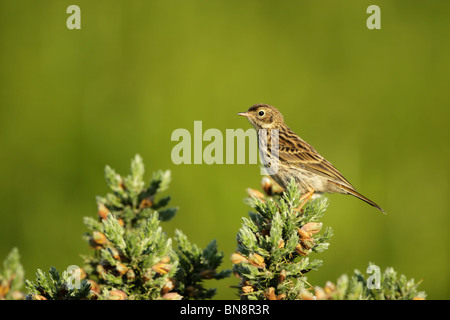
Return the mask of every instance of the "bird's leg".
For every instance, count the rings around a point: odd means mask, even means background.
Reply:
[[[308,191],[308,192],[301,196],[299,201],[302,203],[294,210],[299,211],[300,211],[306,203],[310,200],[314,193],[314,190],[312,189]]]

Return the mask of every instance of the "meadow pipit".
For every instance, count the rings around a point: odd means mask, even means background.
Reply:
[[[263,158],[268,159],[272,153],[271,140],[271,130],[278,130],[278,164],[277,168],[271,176],[285,190],[293,177],[298,186],[302,195],[303,204],[315,194],[332,193],[350,194],[377,208],[382,212],[385,213],[383,209],[374,202],[357,192],[355,189],[332,164],[323,157],[310,145],[293,132],[285,123],[282,115],[275,107],[265,104],[256,104],[249,108],[247,112],[237,114],[247,118],[257,131],[263,129],[267,130],[267,140],[265,148],[259,148]],[[258,142],[261,136],[258,133]]]

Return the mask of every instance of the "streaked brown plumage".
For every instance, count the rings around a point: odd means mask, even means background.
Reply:
[[[270,143],[271,130],[279,130],[279,152],[278,150],[279,163],[277,172],[270,176],[282,187],[286,188],[291,179],[294,178],[302,194],[310,198],[313,193],[333,193],[350,194],[362,200],[375,207],[384,213],[384,210],[374,202],[357,192],[347,179],[328,161],[323,157],[310,145],[293,132],[285,123],[282,115],[275,107],[265,104],[256,104],[249,108],[247,112],[239,113],[239,115],[246,116],[256,130],[267,129],[267,147],[260,151],[270,158],[271,150],[271,141]]]

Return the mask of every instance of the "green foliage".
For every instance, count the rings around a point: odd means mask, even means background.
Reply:
[[[174,275],[178,265],[177,260],[173,258],[173,254],[171,246],[171,241],[162,230],[157,212],[153,212],[148,218],[132,229],[128,229],[121,225],[116,217],[111,213],[92,229],[92,238],[97,234],[103,235],[94,240],[96,251],[92,257],[84,257],[86,265],[85,269],[91,279],[101,286],[103,294],[101,298],[107,298],[110,291],[119,289],[125,293],[128,299],[156,299],[161,297],[161,293],[165,287]],[[87,226],[93,226],[89,222]]]
[[[103,197],[97,197],[97,201],[99,208],[99,216],[105,219],[108,212],[111,212],[118,220],[122,221],[126,228],[132,228],[149,218],[157,209],[159,219],[163,221],[168,221],[176,214],[177,208],[165,208],[168,204],[170,200],[170,196],[166,196],[156,199],[157,194],[167,190],[171,180],[171,176],[170,171],[158,171],[153,174],[152,178],[147,186],[144,181],[144,165],[141,157],[137,154],[131,163],[130,175],[123,177],[116,173],[115,170],[108,166],[105,169],[105,176],[107,184],[112,192]]]
[[[61,276],[58,271],[53,267],[51,267],[48,275],[43,272],[39,269],[37,270],[35,282],[27,280],[25,282],[26,286],[31,293],[27,296],[27,300],[71,300],[88,299],[91,295],[91,286],[88,281],[84,280],[79,283],[78,286],[76,282],[81,278],[78,276],[76,277],[72,274],[66,271],[64,271]]]
[[[290,299],[368,300],[400,300],[421,299],[425,298],[425,293],[417,291],[418,284],[413,279],[409,280],[402,274],[399,278],[393,268],[388,268],[381,274],[378,266],[371,263],[366,271],[372,275],[366,279],[357,269],[351,277],[345,275],[341,276],[335,284],[328,282],[324,288],[318,287],[313,288],[308,282],[305,274],[321,266],[322,260],[310,260],[309,255],[313,253],[319,253],[327,249],[333,232],[329,227],[320,235],[322,225],[319,221],[327,208],[327,200],[319,198],[310,202],[305,206],[300,201],[300,194],[296,184],[292,181],[285,192],[280,197],[271,181],[263,178],[263,189],[269,197],[256,190],[248,189],[252,199],[248,202],[257,212],[249,212],[249,218],[243,218],[244,222],[238,234],[237,252],[232,255],[233,271],[241,280],[239,286],[239,292],[241,299],[268,299],[275,300]],[[299,206],[304,208],[298,211]]]
[[[304,209],[298,210],[299,206],[304,204],[300,201],[300,194],[296,185],[293,181],[281,197],[265,198],[261,197],[252,197],[250,204],[257,211],[249,213],[249,218],[243,218],[244,222],[237,236],[237,252],[232,256],[234,273],[242,279],[239,286],[241,299],[296,299],[304,289],[310,286],[307,281],[306,273],[317,268],[322,264],[322,260],[310,260],[309,255],[314,252],[321,252],[327,248],[332,234],[331,228],[327,228],[323,234],[319,235],[322,225],[319,221],[325,212],[327,205],[327,199],[318,199],[308,204]]]
[[[407,279],[405,275],[397,276],[397,272],[392,268],[386,268],[382,274],[379,270],[379,267],[371,263],[367,271],[372,275],[366,278],[359,270],[355,270],[351,277],[345,274],[338,278],[335,284],[328,281],[324,288],[319,287],[315,287],[315,298],[323,300],[327,299],[330,300],[402,300],[425,299],[426,293],[417,290],[420,282],[415,282],[414,279]]]
[[[3,268],[0,273],[0,300],[6,299],[7,300],[20,300],[24,298],[24,294],[20,291],[23,286],[24,282],[24,271],[22,266],[20,262],[20,256],[17,248],[13,248],[6,258],[3,262]]]
[[[176,234],[175,239],[178,244],[176,251],[179,260],[180,266],[177,272],[176,277],[180,284],[178,291],[184,296],[196,299],[207,299],[212,297],[216,294],[216,289],[207,289],[203,287],[203,279],[214,279],[218,280],[229,276],[232,270],[225,270],[218,272],[216,270],[222,262],[223,257],[223,253],[218,252],[215,240],[211,241],[205,249],[201,250],[197,245],[190,243],[186,236],[180,230],[176,230]]]
[[[143,181],[144,169],[142,160],[138,155],[132,161],[130,175],[123,177],[108,166],[105,171],[106,179],[111,192],[104,197],[97,197],[98,207],[98,218],[85,217],[84,222],[89,230],[84,237],[94,250],[92,255],[84,256],[85,267],[71,266],[61,274],[52,266],[47,274],[38,268],[35,281],[24,281],[29,293],[26,298],[32,300],[108,299],[114,300],[167,299],[210,299],[215,295],[216,289],[205,287],[205,280],[212,279],[220,280],[230,275],[231,270],[218,271],[223,259],[223,253],[218,251],[215,239],[203,249],[192,243],[180,230],[176,230],[174,239],[169,238],[162,228],[161,223],[175,216],[176,208],[167,208],[170,197],[159,194],[168,188],[170,181],[170,171],[157,171],[147,185]],[[323,230],[321,220],[327,207],[326,197],[304,203],[293,180],[284,193],[267,179],[263,179],[263,187],[266,195],[256,190],[248,189],[251,196],[249,203],[255,211],[245,218],[237,236],[237,251],[232,255],[233,271],[241,280],[238,287],[241,300],[253,299],[287,300],[300,299],[343,300],[384,300],[425,299],[425,293],[417,290],[419,284],[403,275],[399,276],[391,267],[381,273],[376,265],[370,264],[367,272],[372,275],[367,278],[356,269],[352,276],[343,275],[335,283],[327,282],[324,288],[310,285],[305,274],[320,267],[323,261],[315,259],[310,256],[328,249],[332,231],[330,227]],[[23,299],[25,295],[20,290],[23,285],[24,274],[18,251],[15,247],[5,260],[0,275],[0,299]]]
[[[85,256],[85,270],[100,299],[166,299],[211,298],[215,293],[215,289],[204,289],[202,279],[221,279],[227,275],[227,271],[215,272],[222,260],[223,254],[218,252],[215,240],[203,251],[188,241],[181,231],[177,231],[176,238],[178,245],[176,251],[172,247],[172,241],[162,229],[159,222],[171,219],[176,214],[177,208],[166,208],[170,200],[169,196],[160,196],[168,187],[171,179],[170,171],[156,171],[147,186],[144,182],[144,166],[140,156],[136,156],[131,163],[131,173],[123,178],[107,165],[105,172],[106,180],[111,192],[104,197],[97,197],[99,218],[85,217],[84,221],[90,232],[86,234],[85,238],[95,250],[93,256]]]

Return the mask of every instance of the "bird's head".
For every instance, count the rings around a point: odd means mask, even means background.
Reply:
[[[284,124],[284,119],[281,113],[274,107],[270,105],[266,104],[255,104],[249,108],[247,112],[238,113],[238,115],[244,116],[248,118],[249,122],[253,125],[256,130],[263,129],[274,129],[279,127]]]

